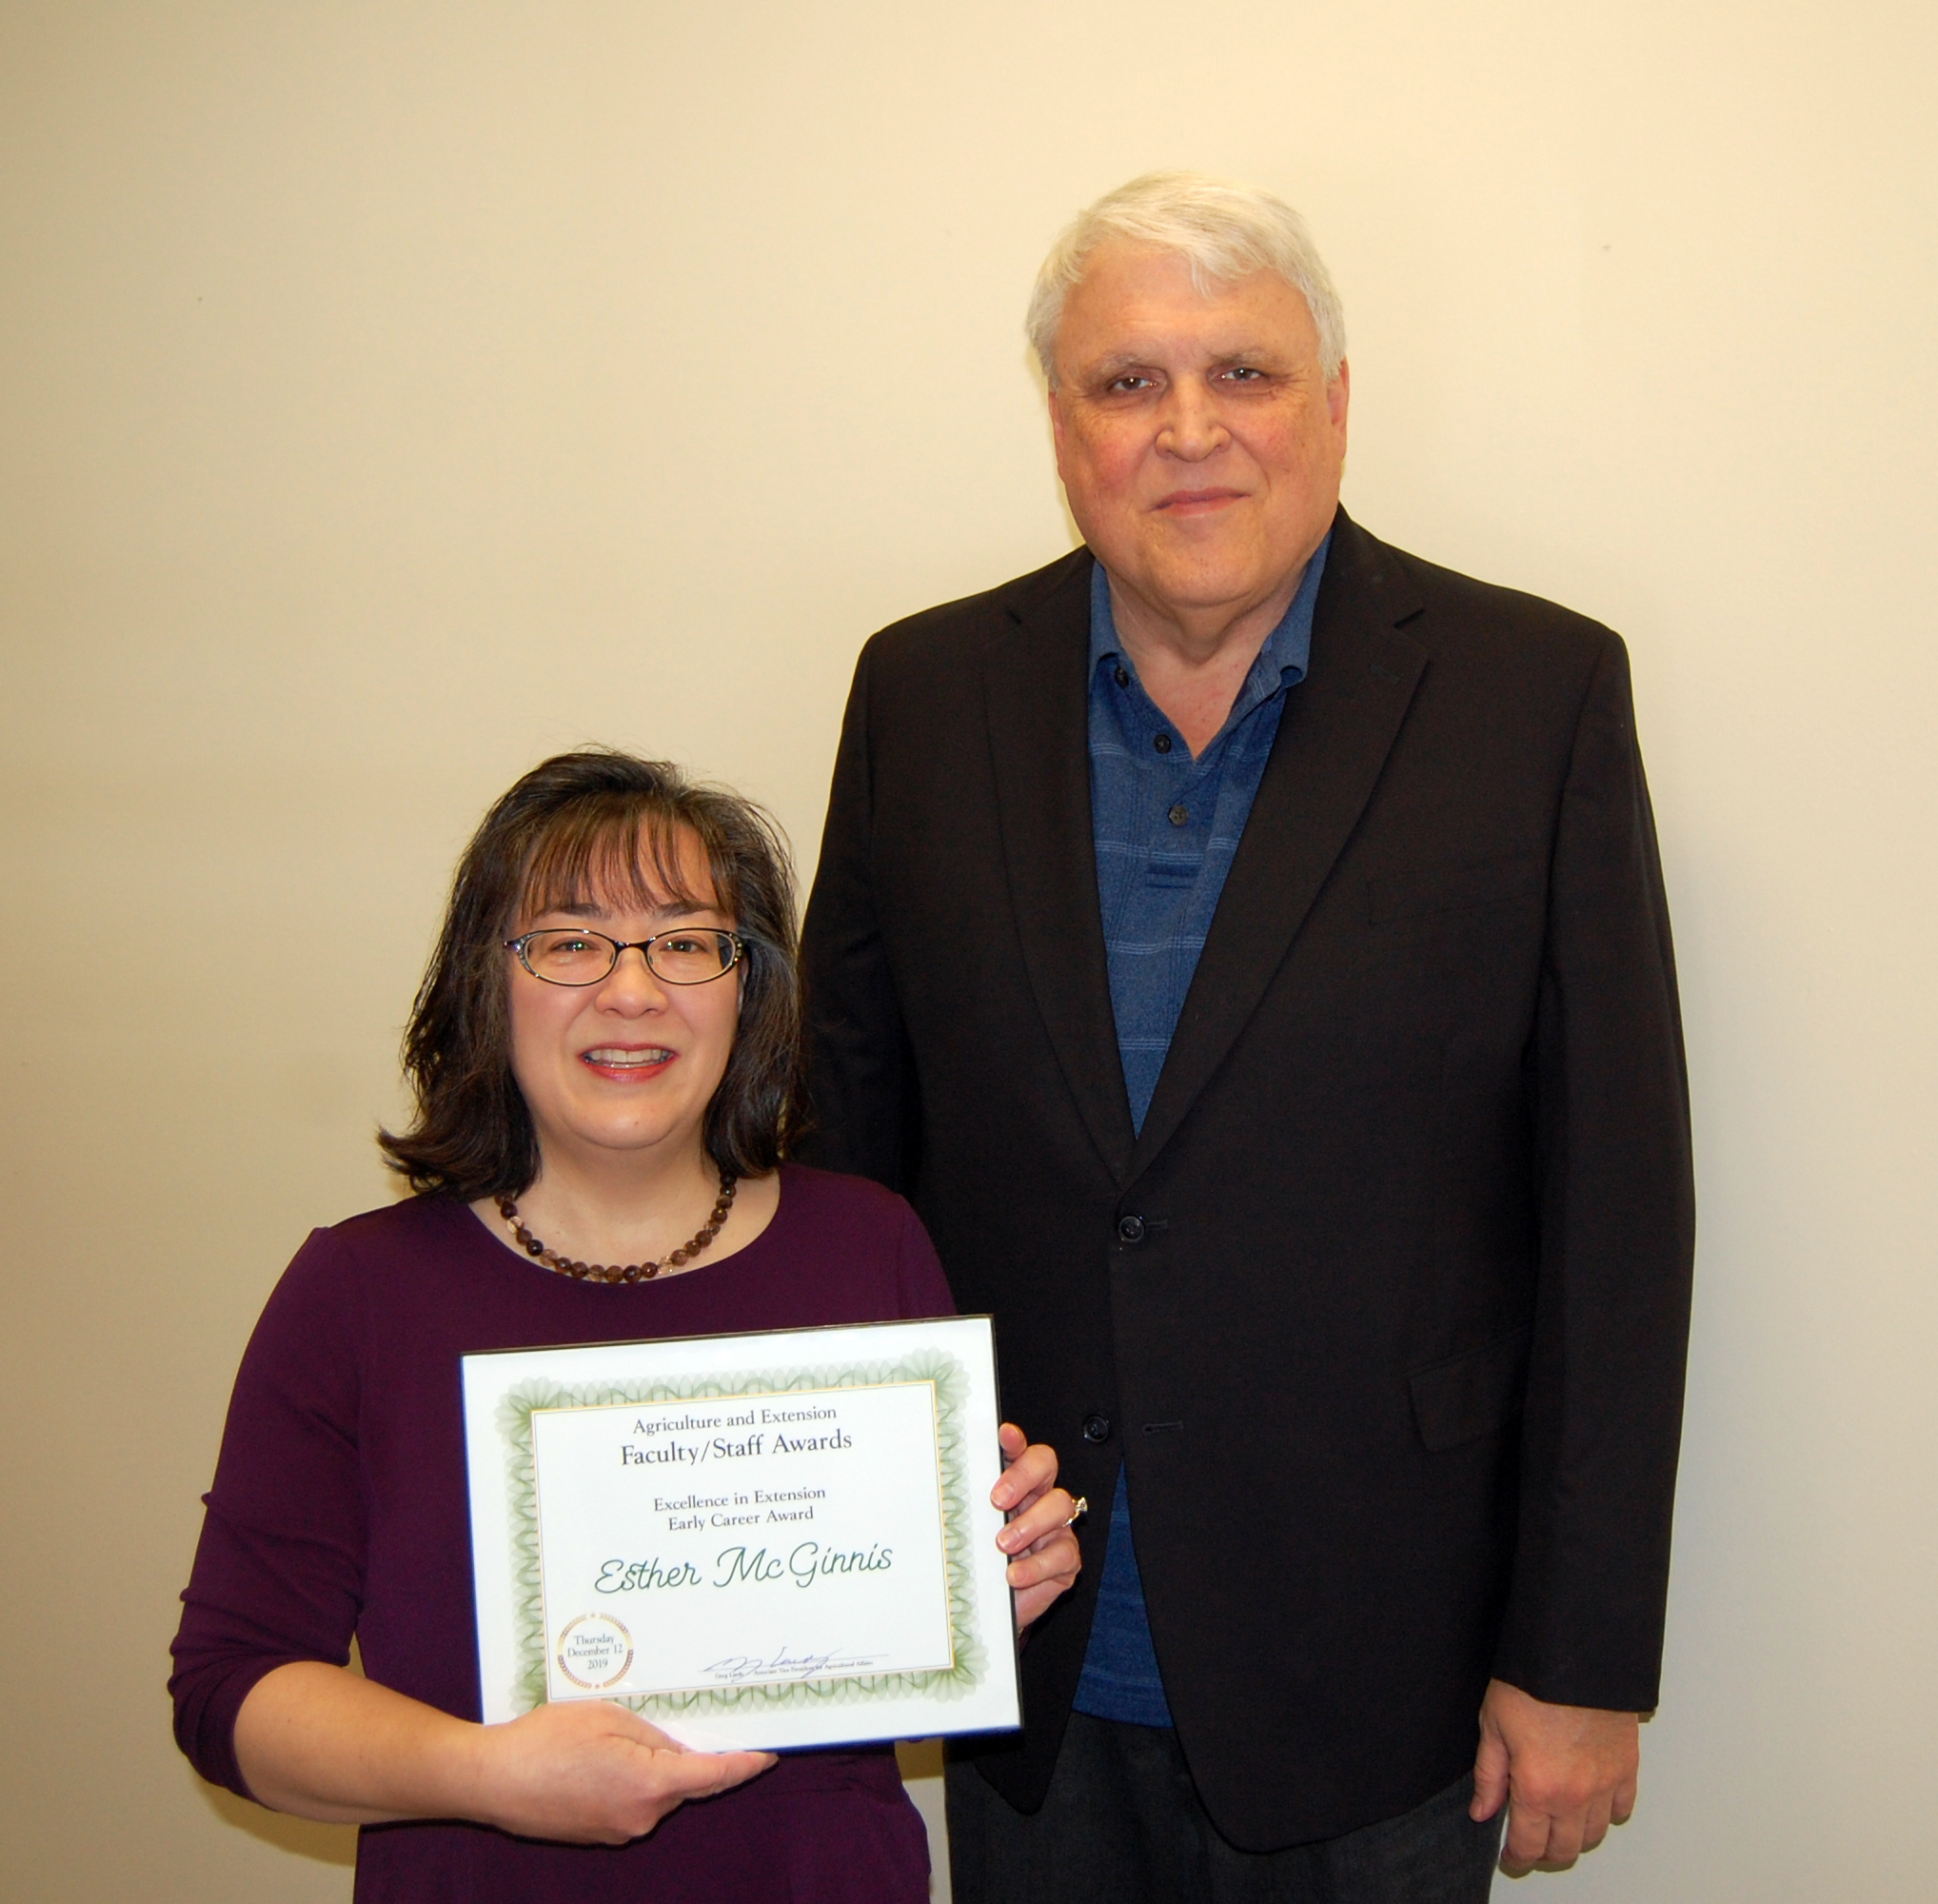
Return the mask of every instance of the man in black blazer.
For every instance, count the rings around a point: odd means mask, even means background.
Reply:
[[[1026,1730],[956,1756],[948,1795],[957,1896],[965,1904],[1216,1897],[1465,1900],[1486,1896],[1507,1800],[1506,1868],[1563,1868],[1633,1806],[1637,1716],[1655,1706],[1693,1237],[1687,1099],[1667,915],[1620,640],[1568,610],[1445,571],[1378,542],[1338,509],[1349,386],[1336,298],[1295,216],[1269,195],[1184,173],[1139,179],[1083,213],[1046,261],[1032,311],[1066,492],[1086,546],[1020,581],[896,625],[863,650],[847,713],[804,946],[821,1159],[907,1193],[932,1231],[961,1308],[996,1315],[1006,1411],[1064,1451],[1064,1481],[1088,1499],[1084,1576],[1024,1652]]]

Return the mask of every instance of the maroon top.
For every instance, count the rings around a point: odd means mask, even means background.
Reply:
[[[470,1352],[952,1315],[953,1301],[926,1233],[900,1198],[862,1180],[784,1164],[779,1209],[767,1230],[737,1255],[665,1280],[624,1287],[578,1282],[527,1262],[494,1238],[464,1204],[435,1196],[407,1200],[311,1234],[270,1297],[239,1371],[178,1637],[172,1684],[178,1742],[204,1776],[248,1795],[233,1753],[234,1722],[247,1693],[271,1669],[295,1659],[346,1663],[353,1633],[368,1677],[465,1719],[481,1716],[459,1358]],[[539,1843],[465,1823],[410,1823],[363,1828],[354,1894],[360,1904],[549,1899],[869,1904],[927,1898],[928,1862],[923,1826],[902,1790],[891,1749],[796,1753],[740,1789],[679,1808],[648,1836],[615,1849]]]

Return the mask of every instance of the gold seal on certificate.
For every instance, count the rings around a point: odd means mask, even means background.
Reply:
[[[568,1621],[563,1631],[555,1659],[559,1670],[570,1683],[583,1691],[603,1691],[623,1682],[634,1659],[629,1632],[618,1621],[605,1616],[587,1614]]]
[[[989,1492],[1000,1471],[993,1346],[988,1318],[955,1319],[466,1356],[464,1381],[484,1718],[504,1720],[544,1700],[616,1698],[691,1746],[785,1747],[1007,1728],[1018,1724],[1012,1609]]]

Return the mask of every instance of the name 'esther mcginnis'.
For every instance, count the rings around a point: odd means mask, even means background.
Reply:
[[[750,1552],[742,1543],[723,1550],[716,1557],[717,1577],[709,1583],[718,1590],[746,1583],[764,1584],[789,1578],[799,1587],[807,1588],[822,1577],[890,1570],[893,1565],[893,1549],[873,1543],[865,1550],[822,1549],[818,1541],[801,1541],[783,1557],[762,1547]],[[705,1581],[690,1560],[664,1567],[656,1557],[652,1559],[629,1562],[620,1557],[604,1562],[594,1587],[603,1594],[699,1586]]]

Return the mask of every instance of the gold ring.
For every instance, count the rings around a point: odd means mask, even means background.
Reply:
[[[1064,1526],[1071,1526],[1087,1515],[1088,1511],[1087,1497],[1079,1497],[1074,1502],[1071,1514],[1067,1517]]]

